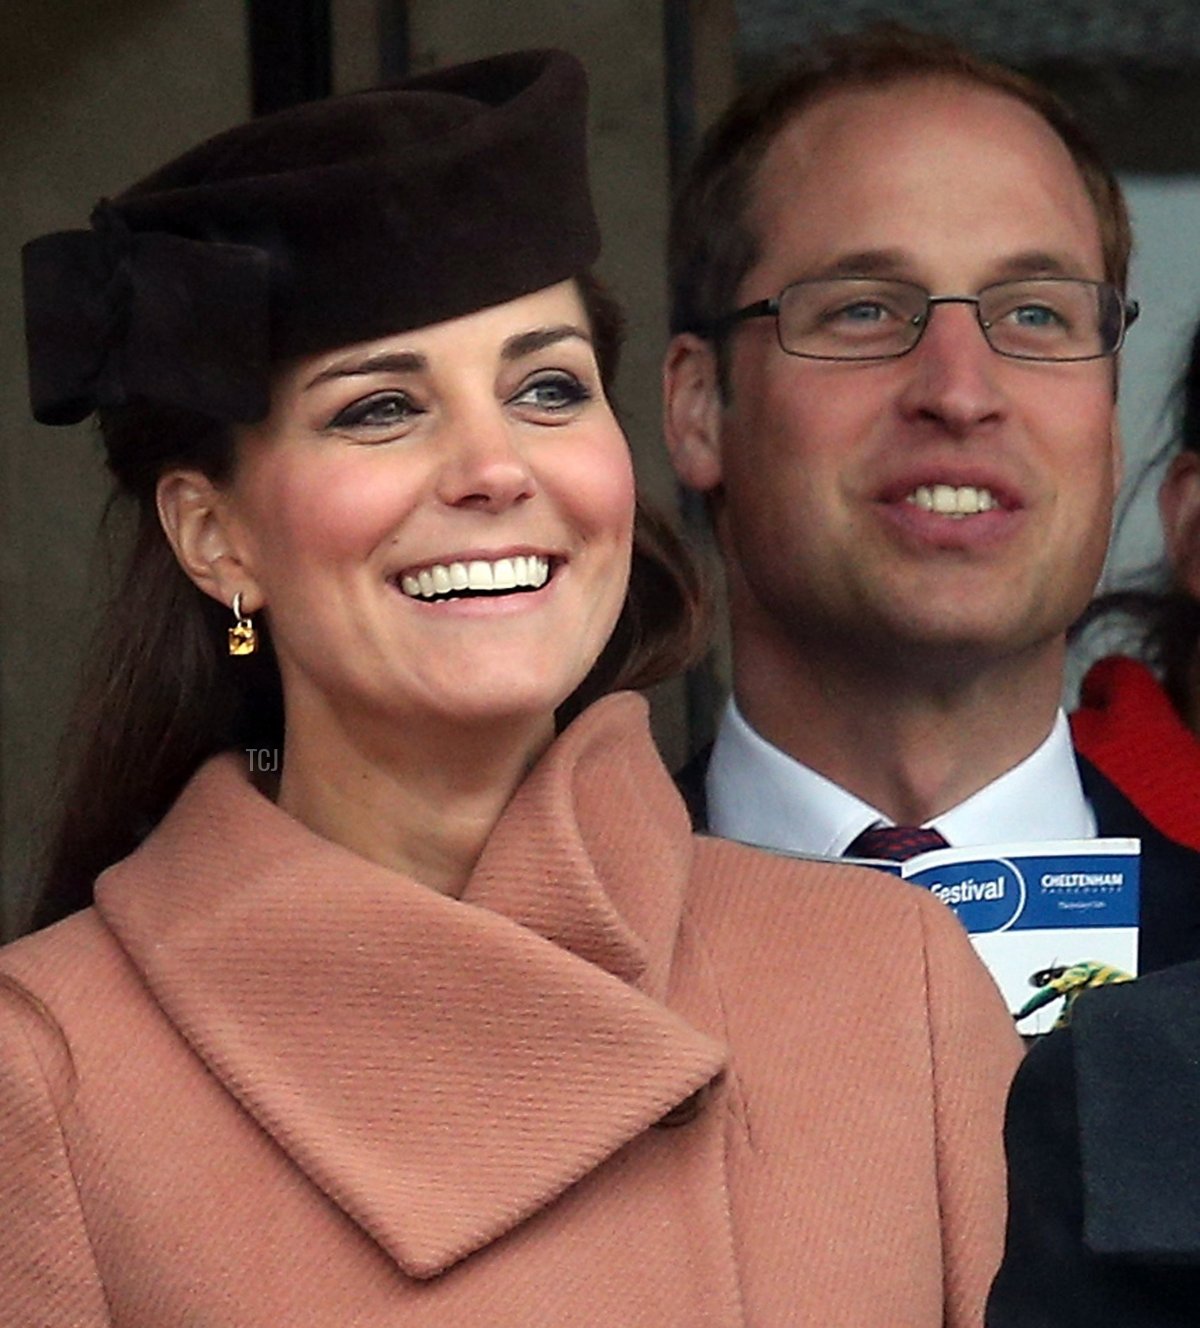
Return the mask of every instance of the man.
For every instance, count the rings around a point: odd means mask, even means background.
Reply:
[[[679,479],[707,497],[728,574],[734,693],[713,749],[684,774],[694,807],[715,833],[803,853],[864,852],[862,832],[888,825],[931,828],[953,845],[1124,835],[1143,836],[1142,968],[1200,955],[1200,861],[1155,833],[1098,773],[1076,760],[1060,704],[1067,628],[1089,599],[1102,566],[1121,467],[1115,405],[1115,356],[1137,308],[1124,299],[1131,233],[1117,183],[1056,100],[1032,83],[943,41],[888,29],[834,41],[813,58],[744,93],[709,134],[677,203],[672,238],[675,334],[665,360],[666,436]]]

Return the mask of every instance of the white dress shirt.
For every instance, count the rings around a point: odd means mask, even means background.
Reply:
[[[747,723],[731,698],[722,717],[706,776],[709,831],[716,835],[779,850],[810,855],[839,856],[864,829],[895,823],[883,813],[769,743]],[[1060,709],[1048,738],[1022,762],[953,808],[927,822],[953,846],[1095,838],[1097,831],[1096,818],[1083,792],[1065,715]]]

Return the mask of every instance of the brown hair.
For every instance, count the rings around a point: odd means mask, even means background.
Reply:
[[[101,428],[119,495],[134,500],[137,525],[125,569],[93,640],[63,753],[58,820],[48,845],[43,887],[33,912],[33,924],[41,927],[89,904],[97,873],[130,853],[166,812],[196,768],[216,751],[232,748],[281,748],[284,742],[282,689],[266,625],[259,623],[260,653],[234,661],[223,648],[230,612],[192,584],[175,559],[158,520],[155,498],[157,479],[169,466],[195,467],[217,482],[228,479],[234,467],[234,430],[212,419],[173,407],[140,402],[101,413]],[[638,505],[630,585],[614,634],[589,675],[559,711],[560,724],[608,690],[649,685],[678,673],[693,660],[703,643],[706,601],[696,567],[670,526]],[[577,278],[591,326],[599,369],[607,393],[616,373],[623,332],[621,311],[594,276]]]
[[[757,169],[777,134],[802,111],[821,99],[843,90],[880,87],[904,81],[940,77],[956,79],[1005,93],[1028,105],[1048,123],[1071,153],[1098,219],[1106,278],[1124,292],[1131,248],[1131,232],[1127,209],[1116,179],[1070,111],[1053,93],[1017,72],[978,57],[946,38],[918,33],[895,23],[880,23],[858,34],[832,36],[742,92],[708,131],[678,193],[672,213],[670,237],[671,331],[705,333],[714,321],[733,309],[740,283],[758,258],[758,239],[747,221]]]
[[[1130,628],[1128,647],[1160,674],[1165,692],[1179,715],[1188,723],[1197,712],[1197,667],[1200,654],[1200,602],[1174,582],[1172,571],[1165,560],[1159,565],[1145,569],[1127,586],[1094,599],[1071,631],[1071,640],[1078,640],[1099,623],[1111,626],[1114,619],[1124,619]],[[1130,491],[1135,496],[1149,477],[1180,451],[1200,452],[1200,324],[1193,333],[1187,363],[1173,391],[1173,413],[1177,421],[1176,435],[1146,463]]]

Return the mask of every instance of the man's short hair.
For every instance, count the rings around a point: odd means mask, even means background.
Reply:
[[[1119,184],[1091,140],[1059,97],[1030,79],[999,64],[978,57],[952,41],[890,23],[874,25],[859,34],[832,36],[741,93],[708,131],[676,197],[671,220],[670,257],[673,332],[701,332],[733,307],[741,281],[757,260],[759,240],[747,220],[758,166],[778,133],[802,111],[836,92],[880,87],[925,78],[949,78],[1005,93],[1028,105],[1046,121],[1070,152],[1094,207],[1100,230],[1105,278],[1124,292],[1132,243],[1128,212]],[[721,379],[725,387],[725,360],[721,354]]]

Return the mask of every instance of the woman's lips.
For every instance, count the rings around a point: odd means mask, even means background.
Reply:
[[[501,557],[495,560],[475,559],[432,564],[404,572],[394,580],[403,593],[411,598],[427,600],[458,593],[535,590],[546,584],[551,572],[551,559],[536,553]]]

